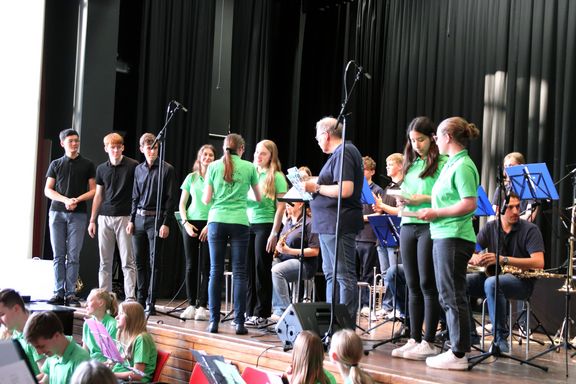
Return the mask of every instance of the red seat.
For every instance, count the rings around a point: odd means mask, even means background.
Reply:
[[[152,380],[152,382],[156,382],[159,381],[159,378],[162,372],[162,370],[164,366],[172,353],[160,350],[157,350],[157,357],[156,366]]]
[[[242,373],[242,377],[246,383],[251,384],[282,384],[282,379],[280,375],[264,371],[253,367],[247,366]]]
[[[192,373],[189,380],[189,384],[210,384],[206,377],[205,376],[201,368],[200,364],[196,363],[194,366]]]

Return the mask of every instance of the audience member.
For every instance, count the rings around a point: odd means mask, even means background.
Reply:
[[[102,323],[112,338],[116,340],[117,326],[117,322],[115,318],[118,310],[118,304],[115,295],[110,293],[102,288],[96,288],[91,291],[87,298],[86,305],[86,315]],[[88,323],[84,322],[83,327],[83,332],[82,336],[83,346],[90,354],[90,358],[103,362],[108,359],[103,355],[95,336],[89,328]]]
[[[331,339],[329,354],[331,359],[337,366],[345,384],[373,384],[372,378],[360,368],[359,363],[363,356],[364,352],[362,341],[360,337],[353,330],[347,329],[343,329],[336,332]]]
[[[48,311],[46,312],[37,312],[32,314],[25,325],[24,332],[25,338],[27,342],[34,346],[38,354],[48,356],[42,367],[41,372],[37,377],[40,382],[54,384],[65,384],[69,382],[75,370],[79,364],[90,359],[89,353],[81,347],[71,338],[64,335],[63,327],[61,321],[54,312]]]
[[[321,339],[314,333],[304,329],[296,338],[292,353],[292,363],[284,374],[290,384],[336,384],[336,379],[332,374],[323,368],[324,356],[324,347]]]
[[[78,366],[71,378],[70,384],[118,384],[118,381],[111,369],[102,363],[96,360],[90,360],[82,363]]]

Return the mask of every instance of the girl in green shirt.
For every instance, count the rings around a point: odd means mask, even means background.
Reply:
[[[285,203],[276,200],[287,192],[287,182],[281,168],[276,144],[270,140],[263,140],[257,144],[253,162],[257,170],[262,197],[260,203],[249,199],[248,204],[248,216],[250,224],[250,239],[247,257],[247,290],[246,325],[251,326],[267,325],[267,318],[271,315],[272,291],[272,278],[271,271],[273,254],[277,241],[277,237],[282,225],[282,220],[285,210]]]
[[[342,329],[335,333],[331,339],[329,355],[331,359],[337,366],[341,375],[344,380],[345,384],[373,384],[372,378],[359,367],[359,363],[364,354],[363,344],[361,339],[352,329]]]
[[[104,289],[100,288],[91,289],[91,291],[87,298],[86,307],[86,315],[94,318],[102,323],[112,338],[116,340],[117,326],[117,322],[115,318],[118,311],[118,304],[115,295],[110,293]],[[82,339],[84,348],[89,352],[91,358],[105,363],[107,359],[103,354],[98,344],[87,323],[84,321]]]
[[[204,204],[212,203],[208,216],[208,239],[210,254],[209,302],[210,320],[208,331],[217,334],[220,318],[222,283],[224,268],[224,262],[227,251],[227,244],[230,243],[230,255],[233,275],[234,309],[236,334],[242,335],[248,333],[245,327],[246,293],[246,256],[249,238],[249,224],[247,214],[248,191],[251,187],[256,201],[260,201],[260,193],[256,169],[253,164],[241,159],[244,149],[244,140],[239,134],[228,134],[224,140],[224,154],[222,158],[210,164],[208,168],[203,196]]]
[[[292,353],[292,362],[288,369],[284,374],[290,384],[336,384],[336,379],[332,374],[323,368],[324,356],[324,347],[322,341],[318,335],[308,330],[305,330],[299,333],[294,343],[294,347]]]
[[[117,317],[118,327],[118,341],[121,346],[120,350],[125,360],[124,365],[118,363],[112,368],[117,378],[127,381],[134,381],[147,382],[151,381],[156,367],[157,351],[155,344],[151,336],[147,333],[146,324],[146,320],[143,307],[137,302],[123,302],[120,306],[119,313]],[[144,373],[144,375],[140,375],[129,368],[134,368],[138,371]]]
[[[206,241],[207,237],[207,222],[210,205],[205,205],[202,201],[202,195],[204,187],[204,182],[208,165],[214,161],[216,152],[215,148],[209,144],[205,144],[199,149],[192,173],[188,174],[181,186],[181,195],[179,205],[179,210],[182,227],[182,235],[186,261],[186,268],[185,277],[187,298],[189,305],[179,317],[185,319],[208,320],[207,304],[208,300],[208,281],[210,265],[208,245]]]

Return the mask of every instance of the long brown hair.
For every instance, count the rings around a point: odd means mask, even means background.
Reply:
[[[205,171],[207,170],[202,170],[201,162],[201,158],[204,151],[204,150],[208,149],[211,150],[215,158],[216,154],[216,150],[214,146],[210,144],[203,144],[205,145],[201,146],[197,153],[197,157],[194,163],[192,171],[197,172],[203,177],[205,176]]]
[[[233,174],[234,168],[232,159],[232,155],[237,153],[237,151],[244,148],[245,142],[241,135],[231,133],[233,134],[228,134],[224,140],[224,153],[222,158],[224,165],[224,180],[230,184],[233,180]]]
[[[440,155],[437,145],[433,137],[435,134],[436,128],[432,120],[424,115],[413,119],[410,123],[407,129],[406,134],[407,139],[404,150],[403,175],[405,175],[417,157],[419,156],[413,148],[410,137],[410,132],[414,131],[429,137],[430,141],[430,146],[426,159],[427,167],[420,173],[419,177],[423,179],[434,175],[438,168],[438,159]]]
[[[279,160],[278,151],[276,144],[270,140],[263,140],[256,145],[263,145],[271,154],[270,158],[270,162],[267,169],[266,174],[265,180],[262,184],[262,191],[265,196],[272,200],[274,200],[276,196],[275,182],[275,178],[276,172],[282,173],[281,164]]]
[[[136,337],[147,332],[146,325],[146,320],[143,307],[137,302],[123,302],[120,306],[120,312],[125,313],[125,323],[124,328],[118,328],[117,335],[118,340],[125,348],[125,358],[131,360],[133,356],[133,348]]]
[[[321,339],[317,335],[310,331],[304,330],[296,338],[292,354],[292,376],[290,382],[292,384],[312,384],[317,383],[324,384],[328,384],[329,380],[325,373],[323,368],[324,354],[324,349]]]

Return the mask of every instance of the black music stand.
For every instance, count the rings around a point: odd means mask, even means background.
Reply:
[[[552,191],[557,194],[545,164],[526,165],[516,166],[506,168],[506,172],[511,182],[513,190],[522,199],[553,198],[549,192],[547,197],[543,195],[544,191]],[[478,355],[470,357],[468,370],[490,357],[503,357],[547,371],[547,367],[541,366],[508,354],[503,354],[496,342],[496,335],[498,331],[497,322],[492,325],[493,340],[488,351]],[[498,232],[495,269],[496,271],[495,279],[494,296],[496,297],[499,290],[499,276],[500,264],[499,260],[501,247],[500,240],[502,231],[501,226],[501,219],[500,215],[505,213],[506,207],[504,203],[497,214],[498,226]],[[505,190],[504,185],[504,178],[500,167],[498,167],[498,181],[500,189],[500,195],[498,201],[505,201],[503,196]],[[497,306],[495,303],[494,314],[494,318],[497,318]],[[530,174],[530,170],[538,174],[537,178]],[[531,194],[523,193],[527,188]],[[481,187],[479,185],[479,197]],[[510,328],[509,332],[513,332]]]
[[[401,218],[394,215],[384,214],[382,215],[378,215],[368,216],[368,220],[376,235],[380,244],[383,248],[392,247],[399,247],[400,242],[399,233]],[[382,345],[390,342],[394,342],[402,338],[402,332],[394,337],[394,330],[397,318],[395,316],[392,320],[393,321],[392,332],[392,337],[372,345],[372,350]],[[369,328],[366,332],[373,330],[388,322],[390,320],[386,320],[381,323],[373,327]],[[396,298],[394,298],[393,305],[393,313],[396,314]],[[396,255],[397,266],[399,264],[398,253]],[[397,275],[393,284],[397,285]],[[406,293],[405,298],[406,303],[408,296]],[[407,302],[404,308],[408,308]]]

